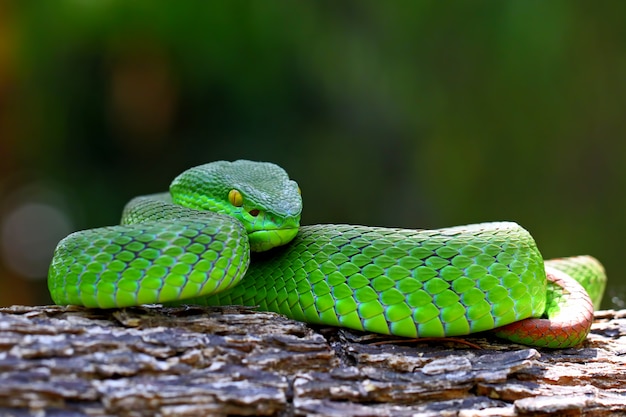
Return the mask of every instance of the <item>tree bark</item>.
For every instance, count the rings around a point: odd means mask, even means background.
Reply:
[[[464,338],[481,349],[456,342],[444,341],[414,342],[333,328],[309,326],[277,315],[238,307],[217,308],[145,306],[125,309],[93,310],[75,307],[42,306],[36,307],[17,306],[0,309],[0,415],[15,416],[154,416],[252,415],[273,416],[524,416],[528,415],[589,416],[621,415],[626,409],[626,310],[598,312],[589,338],[580,348],[560,350],[535,349],[500,341],[485,333]]]

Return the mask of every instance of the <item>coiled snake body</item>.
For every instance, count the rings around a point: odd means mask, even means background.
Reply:
[[[345,225],[316,225],[299,227],[302,202],[298,186],[275,164],[239,160],[234,162],[219,161],[193,168],[175,178],[168,193],[135,198],[128,203],[122,216],[122,225],[77,232],[59,242],[49,272],[49,290],[55,303],[104,308],[122,307],[148,303],[240,304],[277,312],[297,320],[407,337],[432,337],[457,336],[496,328],[497,335],[525,344],[549,347],[577,346],[586,338],[593,318],[592,300],[576,279],[586,285],[597,306],[606,280],[602,266],[593,258],[586,256],[544,262],[530,233],[512,222],[488,223],[433,230],[417,230]],[[259,253],[251,257],[250,249]]]

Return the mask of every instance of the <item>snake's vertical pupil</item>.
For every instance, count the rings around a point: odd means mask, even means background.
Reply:
[[[236,207],[241,207],[243,204],[243,197],[241,193],[237,190],[236,189],[232,189],[229,193],[228,195],[228,199],[231,204]]]

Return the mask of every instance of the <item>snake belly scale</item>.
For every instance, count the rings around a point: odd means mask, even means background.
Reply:
[[[498,328],[498,335],[525,344],[552,347],[577,346],[587,336],[593,317],[592,300],[574,278],[591,288],[597,305],[605,279],[603,268],[593,257],[581,257],[545,263],[531,235],[514,222],[487,223],[431,230],[324,224],[299,227],[302,202],[297,184],[277,165],[250,161],[218,162],[194,167],[173,180],[169,193],[135,198],[125,207],[121,225],[77,232],[59,242],[49,271],[49,287],[54,303],[110,308],[149,303],[181,303],[211,305],[233,304],[255,306],[306,322],[407,337],[431,337],[458,336]]]

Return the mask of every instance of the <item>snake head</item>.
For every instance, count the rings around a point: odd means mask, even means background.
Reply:
[[[200,210],[207,210],[229,215],[239,220],[245,227],[249,237],[251,250],[259,252],[288,243],[296,236],[299,227],[302,208],[302,200],[297,183],[289,178],[287,172],[273,163],[239,160],[234,162],[220,161],[214,162],[192,168],[184,172],[174,179],[170,187],[173,202],[188,207]]]

